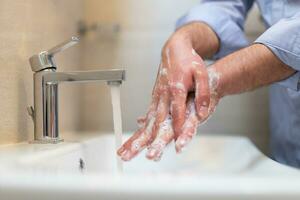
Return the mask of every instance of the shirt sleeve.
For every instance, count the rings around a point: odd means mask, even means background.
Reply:
[[[280,82],[279,83],[292,89],[296,90],[300,89],[299,75],[300,67],[300,12],[295,15],[291,17],[282,19],[265,31],[254,43],[259,43],[264,45],[268,47],[280,60],[294,69],[299,71],[287,79]]]
[[[214,31],[218,37],[220,41],[220,46],[219,51],[215,54],[213,58],[217,59],[222,57],[248,45],[248,42],[245,36],[244,31],[244,25],[245,19],[249,10],[252,6],[254,1],[252,0],[225,0],[203,0],[202,2],[193,8],[185,15],[178,20],[176,26],[178,28],[181,26],[191,22],[198,21],[203,22],[209,25]]]

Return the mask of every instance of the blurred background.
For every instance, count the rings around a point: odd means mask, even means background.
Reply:
[[[81,35],[82,42],[77,46],[57,56],[58,71],[77,70],[89,70],[115,68],[124,68],[127,72],[127,79],[122,86],[121,95],[123,126],[125,132],[132,132],[137,128],[136,118],[144,114],[150,101],[151,93],[160,59],[160,51],[165,41],[174,30],[176,20],[195,4],[199,3],[199,0],[146,0],[142,1],[130,0],[23,0],[0,0],[0,23],[1,27],[0,36],[0,96],[0,116],[0,144],[13,143],[32,139],[33,133],[33,125],[31,119],[27,114],[26,107],[33,104],[32,72],[27,59],[32,55],[49,48],[75,35]],[[199,133],[238,135],[244,135],[250,138],[261,149],[266,153],[268,148],[268,92],[267,87],[256,91],[224,98],[209,121],[199,128]],[[60,89],[60,131],[77,133],[82,132],[95,132],[112,131],[112,115],[109,89],[105,84],[73,85],[64,84]],[[249,15],[245,29],[250,42],[264,31],[257,7],[253,7]]]

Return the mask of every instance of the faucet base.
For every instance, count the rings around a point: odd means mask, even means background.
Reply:
[[[30,144],[56,144],[64,141],[64,139],[59,138],[55,138],[45,137],[45,138],[37,140],[29,141]]]

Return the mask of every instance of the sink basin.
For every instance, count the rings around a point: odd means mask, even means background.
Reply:
[[[266,157],[246,138],[240,137],[220,136],[205,134],[196,137],[182,154],[176,155],[173,144],[166,150],[160,162],[148,161],[143,154],[131,161],[123,164],[123,173],[117,172],[114,138],[113,134],[106,133],[97,136],[76,138],[60,144],[32,144],[24,143],[0,146],[0,198],[9,200],[24,199],[32,200],[37,199],[49,200],[82,199],[92,200],[97,199],[190,199],[204,200],[217,199],[227,200],[242,199],[300,199],[300,171],[290,167],[282,165]]]

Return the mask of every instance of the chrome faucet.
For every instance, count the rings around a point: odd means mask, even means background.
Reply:
[[[116,69],[108,70],[87,71],[67,72],[56,72],[57,66],[54,61],[54,55],[74,45],[80,41],[77,37],[72,37],[71,39],[60,44],[47,51],[40,52],[39,54],[31,56],[29,60],[33,72],[34,72],[33,76],[34,86],[33,84],[34,92],[34,107],[31,106],[27,108],[29,114],[32,118],[34,123],[34,142],[39,143],[57,143],[64,140],[59,137],[58,122],[58,84],[64,82],[82,82],[105,81],[109,84],[121,84],[124,79],[125,81],[125,70]]]

